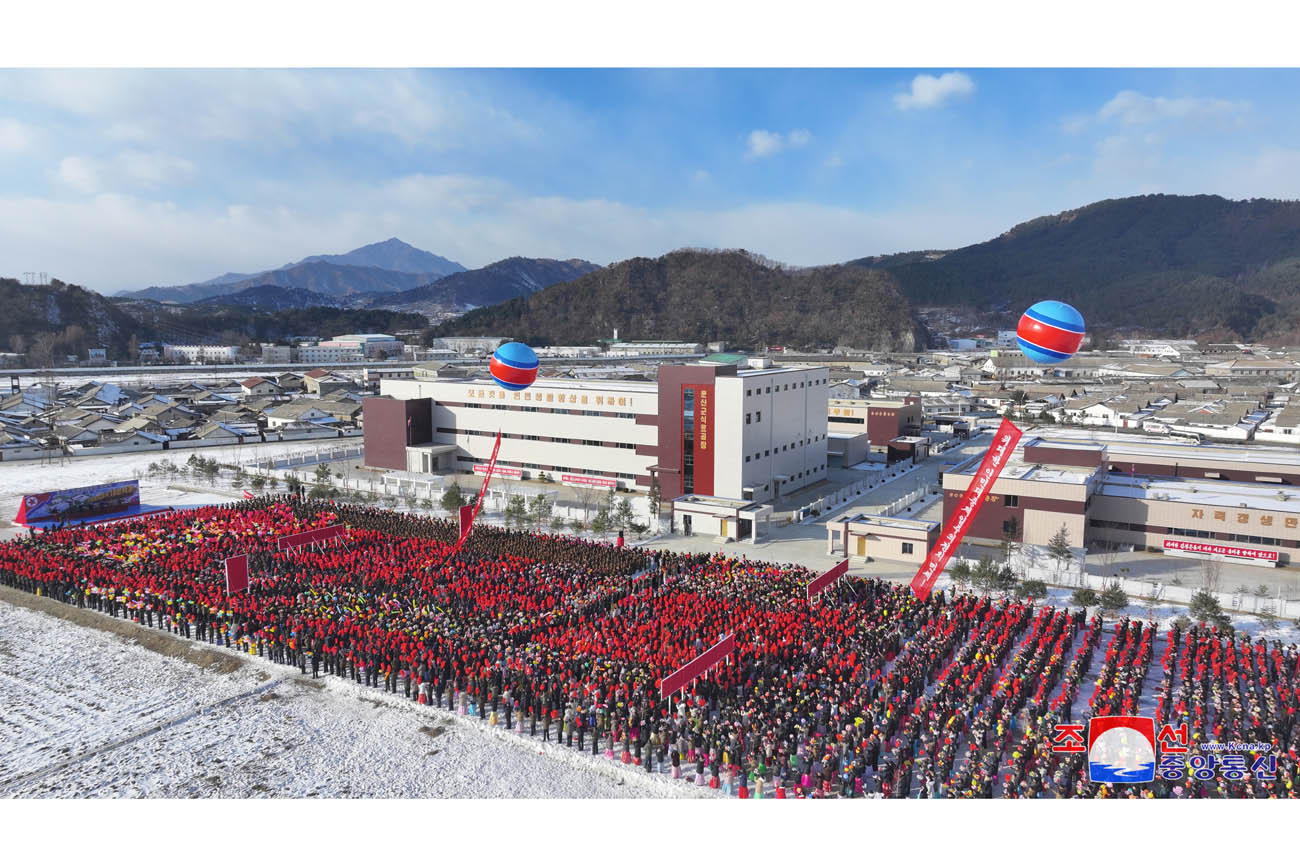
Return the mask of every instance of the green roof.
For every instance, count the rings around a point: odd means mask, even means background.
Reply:
[[[747,360],[747,356],[742,354],[726,353],[716,353],[705,356],[702,360],[704,362],[722,364],[744,364]]]

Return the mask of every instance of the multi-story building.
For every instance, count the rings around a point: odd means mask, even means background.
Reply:
[[[346,334],[337,336],[330,341],[323,341],[319,345],[323,347],[359,348],[365,358],[388,357],[402,358],[405,343],[391,335],[383,334]]]
[[[559,483],[647,490],[657,478],[663,501],[694,495],[746,502],[764,502],[826,478],[826,391],[828,371],[821,367],[742,368],[734,364],[661,365],[657,381],[540,379],[524,392],[505,391],[488,378],[425,378],[380,382],[381,397],[368,399],[365,407],[366,465],[415,471],[472,470],[488,462],[498,429],[503,434],[498,463],[530,478],[544,471]]]
[[[969,540],[997,541],[1007,533],[1028,544],[1046,545],[1063,526],[1073,547],[1119,544],[1180,556],[1211,557],[1271,566],[1293,562],[1300,549],[1300,494],[1293,492],[1300,481],[1300,454],[1285,448],[1212,446],[1124,438],[1090,433],[1086,437],[1025,438],[986,496],[986,502],[967,530]],[[981,461],[978,456],[943,473],[945,523],[957,507]]]
[[[163,360],[171,363],[210,364],[234,363],[239,360],[240,346],[192,345],[164,345],[163,350]]]
[[[322,343],[315,345],[299,345],[296,350],[298,363],[322,364],[354,363],[364,361],[365,357],[361,348],[355,345],[347,346],[336,346]]]

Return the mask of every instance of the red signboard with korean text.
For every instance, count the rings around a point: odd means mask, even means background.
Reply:
[[[714,385],[693,385],[694,397],[694,443],[693,461],[694,483],[693,492],[702,495],[714,495],[714,452],[716,439],[713,421]]]
[[[1011,457],[1023,432],[1008,419],[1004,418],[979,468],[936,544],[911,582],[911,587],[916,596],[922,600],[927,599],[934,584],[950,557],[956,550],[985,500],[985,496]]]
[[[612,478],[608,478],[575,474],[561,473],[561,482],[567,485],[597,487],[612,489],[617,488],[617,480]]]
[[[1274,562],[1278,561],[1279,556],[1278,552],[1257,549],[1206,543],[1166,539],[1163,543],[1164,549],[1211,555],[1217,555]]]
[[[491,474],[521,479],[522,477],[522,468],[499,465],[491,470]],[[481,475],[489,475],[490,464],[473,464],[473,473]]]
[[[847,572],[850,560],[846,559],[808,583],[807,588],[807,596],[810,600],[830,586]]]
[[[683,688],[715,666],[735,651],[734,635],[728,634],[702,653],[662,680],[661,685],[661,697],[666,697]]]

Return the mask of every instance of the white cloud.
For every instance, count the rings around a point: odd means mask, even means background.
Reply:
[[[93,122],[106,139],[160,147],[178,139],[250,142],[283,146],[349,134],[382,135],[408,145],[436,150],[484,142],[535,139],[540,131],[482,93],[472,93],[458,85],[454,75],[433,75],[413,70],[174,70],[162,75],[155,70],[11,70],[0,73],[0,100],[38,105]]]
[[[806,129],[795,129],[784,135],[780,133],[761,129],[751,131],[747,138],[747,149],[745,155],[746,159],[760,159],[775,155],[786,149],[796,149],[806,147],[812,141],[812,134]]]
[[[1103,105],[1097,112],[1097,119],[1102,122],[1116,122],[1127,126],[1146,125],[1169,121],[1216,124],[1229,124],[1241,121],[1250,108],[1249,102],[1203,97],[1152,97],[1133,90],[1123,90]]]
[[[193,163],[184,158],[156,151],[125,150],[108,159],[97,159],[81,156],[68,156],[60,161],[57,176],[62,183],[82,193],[92,194],[104,191],[132,192],[142,189],[151,189],[182,184],[193,178],[198,171]]]
[[[130,150],[122,152],[117,158],[117,164],[126,176],[146,186],[152,187],[185,183],[196,175],[196,166],[187,159],[160,152],[149,152]]]
[[[530,195],[498,179],[457,175],[410,175],[376,186],[357,181],[314,185],[311,190],[295,190],[288,182],[265,198],[276,205],[233,203],[221,207],[189,206],[132,195],[102,193],[70,200],[0,197],[0,261],[29,261],[60,278],[102,291],[191,282],[229,271],[256,271],[317,253],[343,251],[393,235],[474,268],[511,255],[586,258],[603,264],[638,255],[654,256],[685,245],[747,248],[792,264],[823,264],[877,253],[934,246],[952,246],[987,239],[1013,223],[1010,215],[927,202],[907,210],[869,212],[805,202],[759,203],[724,209],[690,208],[651,209],[606,199]]]
[[[823,163],[826,168],[834,169],[842,167],[844,163],[844,161],[838,153],[832,153]]]
[[[30,146],[34,138],[32,129],[19,121],[7,118],[0,118],[0,153],[14,153],[25,150]]]
[[[61,182],[83,193],[96,193],[100,188],[99,168],[97,163],[92,159],[76,156],[64,157],[60,162],[57,174]]]
[[[937,108],[956,97],[966,96],[974,92],[975,88],[974,82],[965,73],[954,71],[936,77],[928,74],[919,74],[912,80],[909,91],[895,94],[894,99],[895,106],[901,110]]]

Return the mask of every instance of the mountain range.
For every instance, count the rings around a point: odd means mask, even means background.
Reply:
[[[435,327],[434,335],[501,335],[538,343],[585,344],[611,335],[614,330],[637,339],[723,340],[748,347],[784,342],[799,346],[849,345],[886,351],[910,351],[926,347],[926,337],[892,276],[882,270],[840,265],[791,271],[772,265],[745,251],[680,250],[655,259],[634,258],[587,274],[579,278],[492,306],[480,308]]]
[[[1051,298],[1067,301],[1082,311],[1091,329],[1139,329],[1172,337],[1203,336],[1210,338],[1279,340],[1294,345],[1300,338],[1296,322],[1300,309],[1300,202],[1259,199],[1236,201],[1214,196],[1149,195],[1109,200],[1025,222],[988,241],[952,251],[927,251],[857,259],[848,264],[889,273],[913,304],[1002,311],[1010,323],[1035,300]]]
[[[494,304],[517,297],[521,297],[550,286],[572,280],[599,269],[598,265],[579,259],[563,260],[511,257],[474,270],[465,270],[445,277],[433,283],[403,292],[385,295],[370,299],[367,306],[435,315],[448,310],[462,311],[467,309]]]
[[[334,299],[334,305],[363,305],[365,296],[395,293],[430,284],[443,277],[466,270],[459,263],[414,247],[396,238],[367,245],[339,255],[316,255],[276,268],[252,274],[230,273],[205,281],[178,286],[156,287],[121,293],[115,297],[187,303],[238,293],[246,289],[270,285],[310,290]]]

